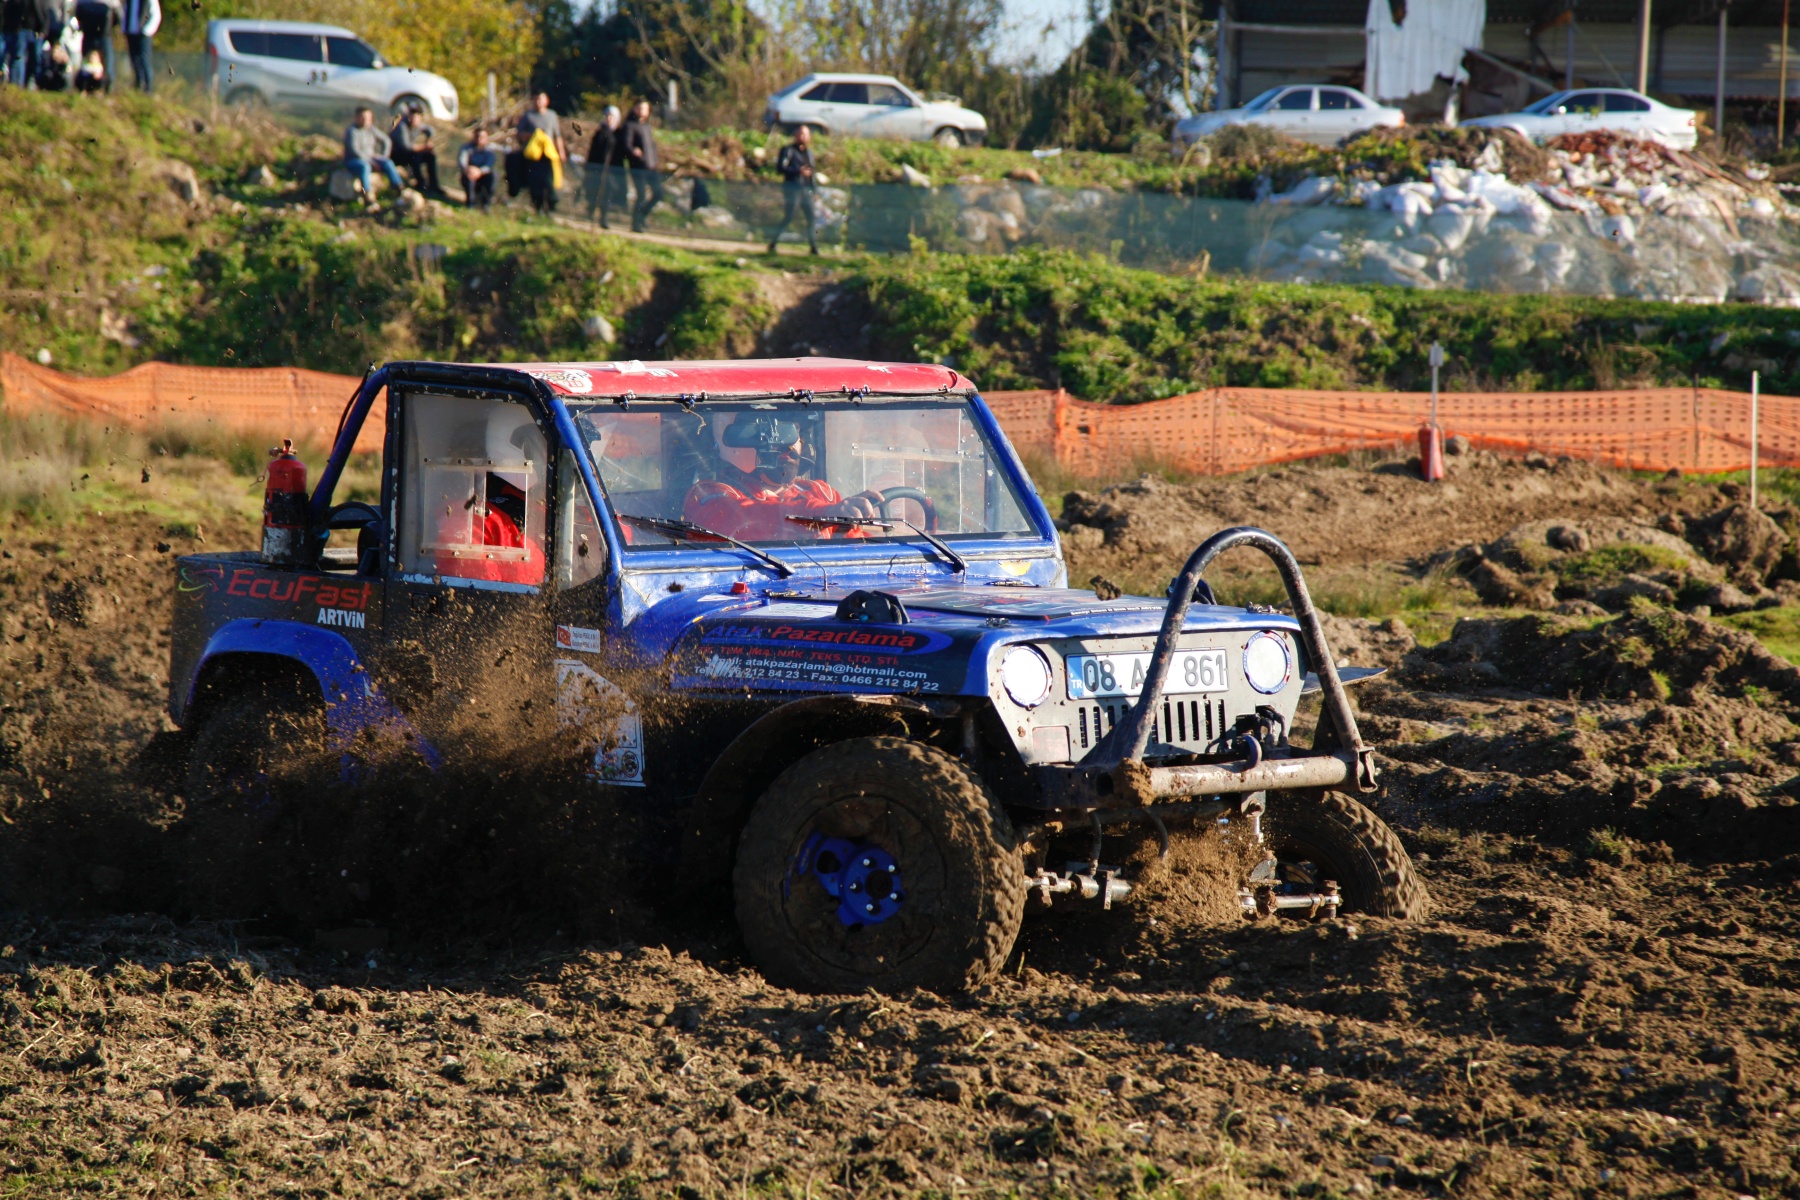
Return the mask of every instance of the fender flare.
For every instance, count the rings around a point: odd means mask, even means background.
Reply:
[[[344,750],[365,730],[378,729],[399,736],[434,760],[438,757],[417,733],[408,719],[384,696],[348,640],[339,633],[293,621],[238,618],[225,623],[207,640],[186,691],[180,717],[185,720],[192,711],[209,667],[227,658],[252,657],[280,659],[299,664],[315,678],[325,710],[329,743],[333,749]]]
[[[729,883],[739,834],[757,800],[780,772],[814,750],[848,738],[905,732],[906,716],[935,714],[941,703],[922,702],[899,696],[838,694],[806,697],[777,707],[752,722],[722,752],[709,769],[684,817],[679,875],[684,888],[706,888]]]

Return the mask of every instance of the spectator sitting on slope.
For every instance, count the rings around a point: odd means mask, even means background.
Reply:
[[[373,209],[375,205],[372,168],[379,168],[398,191],[406,185],[391,157],[392,144],[388,136],[374,126],[372,108],[361,106],[356,109],[351,126],[346,129],[344,136],[344,164]]]

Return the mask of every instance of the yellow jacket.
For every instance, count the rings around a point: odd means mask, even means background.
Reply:
[[[545,158],[549,159],[552,167],[553,187],[559,190],[563,185],[562,163],[554,141],[544,130],[540,129],[534,131],[523,150],[523,155],[527,161],[535,161]]]

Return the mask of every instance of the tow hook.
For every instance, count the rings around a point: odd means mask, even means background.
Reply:
[[[1123,900],[1130,894],[1132,886],[1120,877],[1119,868],[1108,866],[1094,867],[1086,863],[1069,863],[1061,874],[1040,869],[1028,881],[1028,888],[1036,892],[1043,905],[1050,906],[1052,895],[1070,895],[1083,900],[1101,899],[1104,910],[1110,910],[1115,900]]]

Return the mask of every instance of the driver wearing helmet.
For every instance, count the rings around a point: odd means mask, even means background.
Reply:
[[[683,517],[691,523],[745,541],[780,541],[802,536],[800,527],[784,519],[789,515],[867,517],[878,516],[878,492],[864,492],[846,499],[825,480],[803,477],[803,468],[810,467],[798,425],[769,415],[743,414],[721,431],[718,479],[697,481],[685,497]],[[862,531],[851,529],[848,536],[860,536]]]

